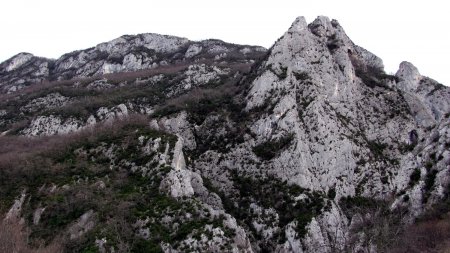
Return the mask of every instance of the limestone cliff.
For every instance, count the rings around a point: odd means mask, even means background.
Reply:
[[[52,227],[66,236],[68,250],[97,249],[103,252],[125,252],[134,247],[167,252],[386,252],[402,229],[439,204],[449,202],[450,164],[450,88],[420,74],[411,63],[402,62],[396,75],[386,74],[380,58],[352,42],[338,22],[321,16],[309,24],[300,16],[269,50],[260,47],[235,45],[216,40],[194,42],[183,38],[153,34],[124,36],[89,49],[69,53],[56,60],[48,60],[27,54],[19,54],[0,65],[0,86],[5,94],[0,104],[0,127],[5,145],[4,157],[15,152],[9,140],[43,142],[55,139],[55,143],[67,143],[61,151],[21,152],[16,167],[31,169],[38,179],[35,183],[27,177],[24,169],[15,169],[6,158],[0,165],[11,168],[5,174],[11,181],[0,194],[7,200],[0,209],[12,217],[23,217],[38,240],[49,241],[56,236],[48,231]],[[131,213],[111,212],[111,205],[121,205]],[[94,201],[82,202],[83,196],[90,196]]]

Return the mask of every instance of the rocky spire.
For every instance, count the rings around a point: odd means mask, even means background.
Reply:
[[[417,68],[411,63],[406,61],[404,61],[400,63],[399,69],[396,74],[396,78],[397,77],[402,81],[401,83],[402,89],[410,91],[414,91],[417,90],[420,81],[422,77],[419,72]]]
[[[288,31],[289,32],[296,32],[301,31],[307,28],[308,25],[304,16],[300,16],[295,19],[295,20],[292,24]]]
[[[355,66],[365,70],[368,66],[373,69],[383,70],[383,63],[381,59],[361,47],[355,45],[349,38],[336,20],[331,20],[327,17],[320,16],[308,25],[304,17],[298,17],[293,23],[287,32],[275,43],[267,60],[262,68],[265,68],[264,72],[255,82],[253,86],[253,93],[247,104],[247,109],[263,104],[266,98],[270,96],[273,89],[285,88],[292,91],[292,84],[299,83],[293,86],[298,88],[307,80],[299,80],[302,76],[308,79],[308,83],[314,84],[315,88],[322,95],[334,100],[347,101],[356,94],[356,90],[361,81],[356,75]]]
[[[410,62],[402,61],[396,74],[396,76],[400,81],[395,85],[404,92],[405,98],[418,124],[427,127],[434,125],[436,122],[441,120],[443,116],[450,112],[450,106],[448,102],[450,99],[450,90],[443,85],[432,79],[421,75],[416,67]]]

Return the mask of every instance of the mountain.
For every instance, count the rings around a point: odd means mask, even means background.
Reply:
[[[99,76],[106,74],[124,72],[131,72],[140,70],[153,69],[163,66],[171,66],[198,62],[213,61],[217,62],[224,61],[247,63],[264,54],[266,49],[254,46],[233,45],[219,40],[209,40],[194,42],[184,38],[155,34],[140,34],[134,36],[126,35],[108,42],[99,44],[95,47],[66,54],[56,60],[36,57],[28,53],[20,53],[7,60],[0,65],[0,85],[2,93],[11,93],[30,85],[44,81],[67,80],[86,77]]]
[[[450,229],[449,207],[450,159],[450,88],[420,74],[411,63],[402,62],[396,75],[385,74],[381,59],[351,41],[337,21],[321,16],[309,24],[300,16],[271,48],[230,44],[217,40],[195,42],[182,38],[153,34],[125,36],[89,49],[69,53],[54,61],[22,53],[0,64],[0,86],[3,93],[0,100],[0,174],[0,210],[4,215],[3,243],[28,240],[30,244],[22,243],[23,249],[77,252],[407,252],[445,249]],[[28,233],[12,233],[27,228]]]

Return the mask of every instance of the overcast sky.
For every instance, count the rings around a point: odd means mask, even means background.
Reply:
[[[133,34],[150,32],[180,36],[195,40],[215,38],[234,43],[260,45],[268,48],[286,31],[297,16],[305,16],[308,22],[312,22],[316,16],[323,15],[337,19],[354,42],[381,57],[384,61],[387,73],[396,71],[400,62],[404,60],[409,61],[418,67],[420,72],[446,85],[450,85],[450,71],[446,63],[450,58],[450,39],[447,2],[442,0],[416,1],[397,0],[357,1],[316,0],[274,1],[261,0],[257,1],[233,0],[224,1],[202,0],[161,0],[157,1],[131,0],[70,0],[12,0],[2,2],[0,13],[1,35],[0,62],[20,52],[29,52],[39,56],[56,58],[67,52],[90,47],[126,34]]]

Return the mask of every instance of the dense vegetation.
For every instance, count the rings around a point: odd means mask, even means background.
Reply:
[[[45,245],[57,239],[70,252],[96,252],[95,240],[105,238],[108,246],[122,251],[141,252],[144,248],[150,252],[160,252],[160,242],[166,242],[178,246],[175,242],[179,242],[191,234],[212,233],[205,230],[205,225],[210,224],[214,227],[223,227],[222,223],[223,217],[209,216],[200,205],[192,199],[175,199],[160,191],[160,182],[171,167],[158,166],[152,158],[158,153],[143,153],[141,139],[150,140],[161,139],[162,148],[166,142],[173,149],[176,137],[147,128],[146,119],[136,118],[118,122],[113,126],[105,125],[70,136],[31,140],[34,149],[28,154],[19,155],[13,160],[9,159],[19,144],[13,144],[12,141],[25,141],[20,138],[11,139],[11,145],[3,147],[0,159],[0,199],[2,200],[0,208],[3,213],[12,205],[13,198],[25,191],[29,202],[23,213],[30,230],[30,238],[33,245]],[[83,215],[92,211],[95,226],[82,236],[73,240],[66,240],[65,231]],[[150,219],[144,226],[149,229],[149,238],[144,240],[138,235],[134,224],[141,219]],[[35,209],[46,207],[38,223],[33,222]],[[175,219],[168,223],[163,223],[162,218],[168,215]],[[108,155],[108,150],[112,150],[113,156]],[[186,218],[186,213],[190,213],[190,218]],[[173,227],[176,222],[182,225]],[[43,149],[47,144],[52,147]]]

